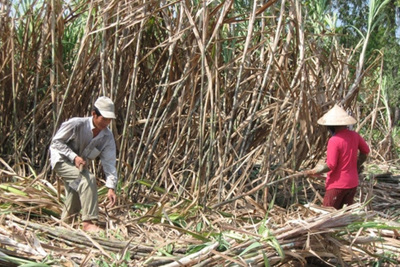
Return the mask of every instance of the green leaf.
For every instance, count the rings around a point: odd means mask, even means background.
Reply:
[[[202,222],[199,222],[196,226],[196,231],[199,232],[202,230],[203,226]]]
[[[12,186],[8,184],[0,184],[0,189],[4,189],[3,190],[17,195],[24,196],[28,196],[28,194],[20,190],[15,188]]]
[[[281,246],[278,241],[277,241],[275,237],[271,237],[271,238],[268,242],[267,240],[268,244],[269,244],[276,250],[282,259],[285,257],[285,254]]]
[[[268,257],[262,249],[262,251],[264,262],[264,266],[266,267],[270,267],[270,265]]]
[[[203,236],[194,232],[172,225],[166,224],[161,224],[164,226],[170,228],[172,228],[179,231],[183,232],[192,236],[200,240],[208,242],[211,241],[207,238],[206,238]]]
[[[238,255],[241,256],[243,256],[244,255],[253,249],[258,248],[262,246],[262,244],[258,242],[255,242],[253,243],[249,246],[242,252]]]
[[[160,193],[164,193],[166,192],[165,189],[158,186],[153,186],[153,182],[152,182],[148,180],[137,180],[136,182],[149,188],[153,187],[154,190]]]

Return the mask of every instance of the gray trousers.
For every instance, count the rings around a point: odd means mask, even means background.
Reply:
[[[80,177],[79,169],[73,164],[69,162],[59,162],[55,165],[54,170],[58,176],[62,177],[65,188],[65,194],[66,198],[62,215],[62,219],[74,215],[79,215],[79,212],[82,211],[82,221],[97,220],[99,212],[98,203],[97,185],[95,176],[86,169],[82,170],[81,176],[81,180],[76,190],[73,189],[68,185]]]

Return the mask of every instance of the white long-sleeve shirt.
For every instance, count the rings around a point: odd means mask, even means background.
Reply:
[[[68,161],[73,162],[76,156],[80,156],[85,160],[92,160],[99,156],[106,176],[106,187],[115,189],[117,183],[116,158],[116,147],[114,137],[111,131],[107,128],[101,131],[94,139],[92,130],[95,128],[93,124],[93,117],[87,117],[83,118],[75,117],[63,123],[52,140],[50,147],[51,165],[53,169],[57,162],[64,162]]]

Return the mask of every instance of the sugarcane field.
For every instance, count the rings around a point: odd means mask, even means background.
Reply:
[[[192,0],[131,1],[121,0],[0,0],[0,266],[45,267],[63,266],[118,267],[299,266],[400,266],[400,2],[385,0]]]

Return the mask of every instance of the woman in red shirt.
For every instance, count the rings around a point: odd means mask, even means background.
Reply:
[[[326,191],[323,202],[323,206],[330,206],[338,209],[342,208],[345,204],[349,205],[353,204],[354,198],[359,181],[358,173],[370,150],[364,139],[355,131],[349,130],[347,126],[355,124],[357,121],[344,110],[336,105],[316,122],[321,125],[327,126],[332,135],[328,142],[327,149],[327,155],[326,164],[315,168],[306,174],[315,175],[328,172],[325,185]]]

